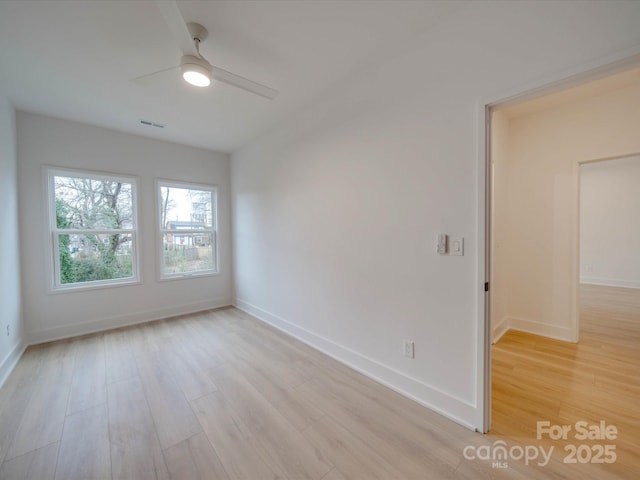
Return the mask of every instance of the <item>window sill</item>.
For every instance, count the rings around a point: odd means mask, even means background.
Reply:
[[[113,281],[102,283],[100,280],[100,283],[87,282],[84,284],[71,284],[68,286],[61,286],[49,287],[48,294],[53,295],[85,292],[105,289],[116,288],[140,285],[142,282],[140,278],[130,279],[122,281]]]
[[[208,272],[196,273],[185,273],[177,274],[162,276],[157,280],[161,282],[180,280],[201,278],[212,277],[220,275],[220,271],[206,271]]]

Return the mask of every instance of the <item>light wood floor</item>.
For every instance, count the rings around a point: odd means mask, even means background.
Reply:
[[[563,449],[568,444],[616,444],[617,460],[615,464],[600,467],[626,478],[640,478],[640,290],[583,285],[580,294],[580,339],[578,345],[520,332],[510,331],[492,348],[493,417],[492,433],[521,444],[536,443],[556,444],[563,456],[567,454]],[[596,425],[602,420],[617,427],[619,437],[614,441],[575,441],[575,422],[583,420]],[[536,442],[536,424],[537,420],[548,420],[553,424],[574,426],[565,441]]]
[[[29,348],[0,392],[0,476],[1,480],[175,479],[314,480],[471,479],[483,478],[522,479],[625,478],[582,465],[565,465],[555,459],[545,467],[526,466],[522,461],[510,461],[507,469],[492,468],[491,461],[465,459],[463,449],[491,446],[500,437],[475,433],[403,397],[235,309],[225,309]]]

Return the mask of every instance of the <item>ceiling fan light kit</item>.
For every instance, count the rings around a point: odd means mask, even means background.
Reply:
[[[199,87],[208,87],[211,83],[211,66],[205,59],[190,55],[183,55],[181,62],[181,70],[183,79],[190,84]]]
[[[260,96],[272,100],[278,95],[278,91],[274,89],[251,80],[211,64],[199,51],[200,44],[209,36],[206,28],[200,24],[193,22],[185,22],[179,9],[176,0],[156,0],[156,4],[166,23],[183,53],[180,65],[159,70],[155,72],[136,77],[133,81],[144,79],[165,72],[179,68],[183,79],[190,84],[199,87],[206,87],[210,85],[213,79]]]

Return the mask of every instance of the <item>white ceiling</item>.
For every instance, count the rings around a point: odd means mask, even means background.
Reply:
[[[279,90],[281,95],[270,101],[224,84],[201,90],[184,84],[177,71],[165,72],[146,85],[130,82],[132,78],[178,64],[181,53],[153,0],[101,1],[94,0],[44,1],[0,0],[0,94],[7,95],[17,109],[54,116],[133,133],[226,152],[231,152],[359,71],[411,47],[413,41],[461,7],[462,3],[447,1],[322,1],[318,0],[250,1],[177,1],[185,21],[196,21],[204,25],[211,34],[200,50],[213,64]],[[141,118],[166,125],[164,129],[142,126]]]

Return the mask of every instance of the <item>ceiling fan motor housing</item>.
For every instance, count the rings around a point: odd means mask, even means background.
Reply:
[[[193,85],[201,87],[208,86],[211,82],[211,72],[212,66],[206,59],[192,55],[183,55],[181,59],[181,72],[184,79]]]

